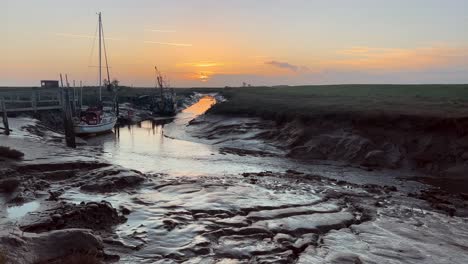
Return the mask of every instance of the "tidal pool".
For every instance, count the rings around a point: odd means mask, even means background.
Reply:
[[[34,201],[27,203],[17,206],[12,206],[7,208],[7,216],[9,219],[13,219],[13,220],[22,218],[25,215],[38,209],[40,205],[39,201]]]

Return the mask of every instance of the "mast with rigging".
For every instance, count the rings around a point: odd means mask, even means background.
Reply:
[[[117,122],[117,117],[115,112],[118,112],[116,101],[116,94],[114,89],[113,106],[114,113],[105,110],[102,95],[102,88],[104,84],[110,89],[111,88],[109,71],[106,47],[104,37],[101,12],[98,13],[99,48],[99,83],[99,101],[97,106],[91,106],[84,111],[80,111],[80,116],[76,119],[73,127],[76,134],[96,134],[111,131]],[[102,49],[104,49],[104,57],[107,70],[107,80],[103,85],[102,72]]]
[[[99,30],[99,101],[101,104],[102,100],[102,90],[101,92],[102,86],[102,68],[101,49],[101,43],[102,31],[102,27],[101,12],[98,13],[99,20],[98,18]]]

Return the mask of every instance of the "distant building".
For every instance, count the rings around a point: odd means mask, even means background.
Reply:
[[[41,87],[46,88],[59,88],[59,81],[57,80],[41,80]]]

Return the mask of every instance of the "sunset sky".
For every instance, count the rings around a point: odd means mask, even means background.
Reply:
[[[133,1],[113,0],[85,0],[75,1],[53,0],[0,0],[1,43],[0,86],[20,86],[39,85],[39,79],[58,79],[58,73],[68,73],[70,79],[81,80],[88,85],[97,84],[97,45],[92,49],[97,23],[97,12],[102,12],[112,78],[118,78],[124,85],[150,86],[154,84],[154,64],[164,73],[174,87],[223,86],[239,86],[244,82],[254,85],[370,83],[468,83],[468,0],[238,0],[234,1],[220,0],[137,0]]]

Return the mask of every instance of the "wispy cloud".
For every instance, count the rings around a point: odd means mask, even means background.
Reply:
[[[180,43],[161,42],[149,41],[144,41],[144,43],[151,44],[167,45],[170,46],[186,47],[190,47],[194,46],[192,44]]]
[[[295,72],[302,71],[307,71],[309,70],[308,67],[304,66],[300,66],[291,64],[287,62],[275,61],[269,61],[265,62],[265,64],[273,66],[279,68],[290,70]]]
[[[61,33],[55,33],[56,36],[66,37],[75,38],[85,38],[92,39],[96,38],[96,36],[88,35],[75,34]],[[109,37],[105,37],[104,39],[109,40],[123,40],[125,39]]]
[[[276,61],[266,61],[265,64],[274,66],[275,67],[286,69],[294,71],[298,71],[299,69],[299,67],[295,65],[289,64],[291,63]]]
[[[148,31],[158,33],[176,33],[176,31],[174,30],[157,29],[145,29],[145,31]]]

